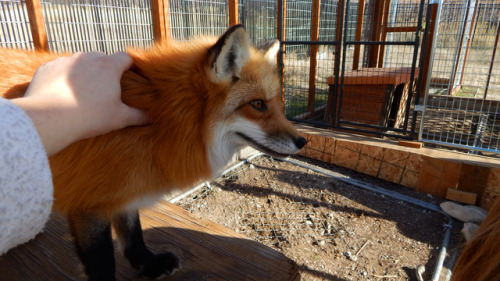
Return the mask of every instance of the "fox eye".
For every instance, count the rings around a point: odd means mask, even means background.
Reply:
[[[263,110],[264,112],[267,108],[264,101],[261,99],[258,99],[250,101],[250,105],[255,109],[262,112]]]

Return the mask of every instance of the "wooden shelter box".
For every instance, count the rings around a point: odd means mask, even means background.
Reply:
[[[380,126],[398,128],[402,126],[406,112],[406,105],[408,101],[410,84],[414,87],[416,82],[410,83],[411,73],[411,67],[406,68],[365,68],[345,73],[343,91],[340,108],[338,107],[336,116],[340,113],[340,120]],[[330,88],[330,94],[333,94],[333,86],[335,82],[335,77],[329,77],[327,81]],[[418,67],[415,71],[414,77],[417,78],[418,72]],[[337,96],[338,105],[340,101],[340,96]]]

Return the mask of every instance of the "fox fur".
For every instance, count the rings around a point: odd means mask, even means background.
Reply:
[[[127,50],[134,62],[133,67],[123,74],[121,82],[123,102],[133,107],[144,110],[153,121],[150,125],[121,129],[104,135],[76,142],[49,159],[54,183],[54,210],[68,216],[76,242],[77,249],[91,280],[112,280],[114,276],[114,263],[107,235],[111,221],[131,250],[124,251],[134,267],[144,269],[152,256],[148,251],[144,258],[134,259],[134,254],[143,255],[144,249],[135,249],[136,240],[142,240],[137,209],[174,190],[189,187],[202,180],[210,179],[226,166],[236,151],[244,145],[249,145],[266,153],[280,157],[298,152],[306,142],[284,116],[276,65],[277,44],[267,51],[250,47],[244,26],[238,25],[231,28],[219,38],[202,38],[188,42],[170,42],[157,44],[146,50],[134,49]],[[7,98],[19,98],[23,96],[37,68],[45,63],[63,55],[45,52],[0,49],[0,92]],[[170,254],[167,258],[173,265],[164,273],[171,274],[178,265],[175,257]],[[106,251],[107,260],[97,262],[95,252]],[[99,269],[109,263],[108,276],[100,275]],[[99,235],[106,238],[105,244],[99,246],[94,243]],[[150,277],[157,277],[157,273],[145,274]]]
[[[487,218],[483,221],[478,230],[471,240],[467,244],[460,255],[454,268],[451,281],[481,281],[500,280],[500,198],[496,198],[493,206],[489,212]]]

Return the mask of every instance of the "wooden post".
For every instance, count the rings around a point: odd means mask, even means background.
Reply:
[[[170,28],[169,13],[168,4],[168,0],[152,0],[151,3],[152,15],[153,29],[153,33],[155,41],[158,42],[168,41],[171,37]]]
[[[458,91],[461,87],[461,83],[455,88],[454,86],[458,69],[458,66],[462,52],[465,35],[468,31],[466,29],[469,18],[470,1],[467,1],[467,6],[465,10],[465,18],[463,24],[462,33],[459,40],[458,44],[458,49],[457,54],[456,56],[457,60],[454,67],[448,84],[449,86],[449,90],[448,95],[453,96],[455,96]],[[463,71],[461,77],[462,78],[463,76]],[[471,26],[473,26],[473,23],[471,23]],[[464,67],[465,65],[465,61],[463,65]],[[459,80],[462,81],[462,79]],[[457,89],[457,91],[454,90]]]
[[[387,38],[387,31],[388,19],[390,7],[390,0],[384,0],[385,2],[383,6],[383,12],[382,10],[383,16],[383,22],[381,26],[381,42],[385,42]],[[385,45],[381,45],[379,49],[378,63],[378,67],[380,68],[384,67],[383,66],[385,51]]]
[[[25,0],[29,20],[33,41],[34,46],[36,51],[49,51],[49,47],[46,32],[40,0]]]
[[[337,12],[336,25],[335,32],[336,30],[336,34],[335,40],[337,41],[341,41],[344,39],[340,37],[341,32],[341,24],[340,24],[343,19],[343,16],[342,16],[344,12],[343,6],[344,5],[339,2],[343,2],[345,3],[346,2],[342,0],[338,2]],[[341,42],[341,43],[335,46],[335,54],[340,54],[341,52],[341,46],[343,46],[343,42]],[[360,0],[362,1],[364,0]]]
[[[459,84],[462,85],[463,83],[463,77],[464,77],[463,73],[465,73],[465,69],[469,51],[471,42],[472,40],[472,36],[469,36],[467,42],[466,48],[464,56],[464,60],[462,66],[462,73]],[[479,0],[476,0],[476,3],[475,3],[473,15],[470,28],[469,35],[473,34],[474,26],[475,26],[476,18],[477,13],[479,4]]]
[[[430,55],[432,52],[432,48],[434,43],[433,40],[433,34],[436,30],[436,23],[438,8],[438,4],[430,4],[428,9],[431,9],[431,18],[429,26],[428,39],[425,52],[426,56],[423,65],[423,73],[421,78],[420,78],[422,82],[421,87],[422,91],[420,93],[420,97],[424,98],[425,94],[425,89],[427,89],[427,77],[431,74],[430,63]]]
[[[277,31],[277,38],[282,41],[286,41],[286,0],[278,0],[278,4]],[[282,52],[278,55],[277,62],[278,66],[282,65],[281,74],[281,82],[282,100],[284,103],[284,98],[285,70],[284,64],[285,58],[285,45],[282,45]],[[283,9],[280,8],[283,7]]]
[[[239,23],[238,12],[238,0],[228,0],[228,4],[229,20],[229,26],[231,26],[235,25]]]
[[[359,0],[358,5],[358,9],[357,24],[356,29],[355,40],[359,42],[362,38],[361,39],[362,34],[363,24],[365,8],[365,0]],[[353,65],[352,70],[357,70],[359,65],[360,49],[360,45],[354,45]]]
[[[373,12],[373,23],[372,28],[371,41],[381,41],[381,25],[383,20],[382,15],[384,4],[384,0],[375,0],[375,4]],[[371,45],[369,52],[369,58],[368,67],[375,67],[377,66],[379,50],[381,45]]]
[[[490,67],[489,67],[487,79],[486,84],[485,91],[483,99],[486,99],[489,88],[491,78],[493,71],[493,67],[494,65],[497,48],[500,36],[500,28],[497,28],[497,33],[496,35],[493,49],[492,54],[490,61]]]
[[[308,112],[313,112],[314,110],[315,99],[316,81],[317,61],[318,45],[312,44],[310,47],[310,62],[309,85],[308,108]],[[311,41],[319,41],[320,12],[320,0],[314,0],[313,3],[312,12],[311,35]]]
[[[339,104],[338,106],[340,87],[340,80],[341,50],[341,46],[343,46],[343,38],[345,35],[341,27],[341,23],[345,23],[344,15],[345,7],[344,5],[345,1],[339,1],[337,8],[336,29],[335,40],[341,42],[335,46],[334,67],[333,79],[329,83],[329,90],[327,100],[327,105],[325,117],[325,121],[330,122],[337,124],[339,120],[338,112]],[[331,118],[335,111],[335,118]]]

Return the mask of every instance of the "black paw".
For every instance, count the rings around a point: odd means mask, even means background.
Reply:
[[[176,271],[180,269],[181,267],[180,261],[177,256],[170,252],[166,252],[158,255],[154,255],[148,259],[147,263],[144,263],[140,268],[139,277],[159,278],[164,275],[169,276],[173,275]]]

